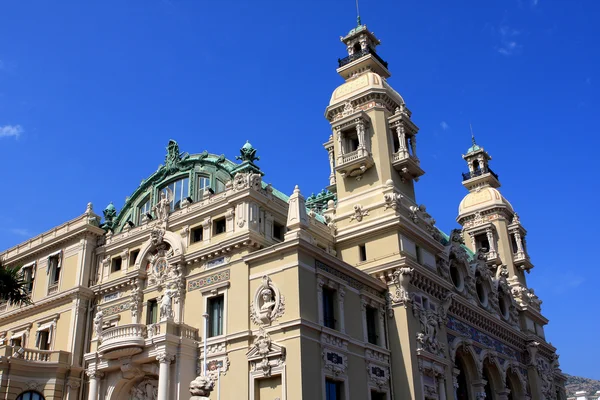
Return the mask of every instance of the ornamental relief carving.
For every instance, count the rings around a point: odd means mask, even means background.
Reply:
[[[337,352],[331,349],[325,348],[322,352],[323,366],[336,376],[345,374],[348,366],[348,358],[343,354]]]
[[[273,368],[283,366],[285,363],[285,358],[286,352],[285,347],[273,343],[268,333],[267,333],[261,327],[253,345],[247,354],[247,357],[250,363],[251,371],[259,373],[264,377],[270,377]]]
[[[395,292],[389,292],[389,298],[393,304],[400,304],[406,308],[411,301],[409,292],[408,287],[414,272],[414,268],[405,267],[396,269],[392,275],[392,281],[395,286]]]
[[[131,397],[131,400],[158,400],[158,381],[155,379],[144,379],[132,388],[130,393]]]
[[[350,217],[350,221],[357,220],[355,221],[360,222],[362,221],[364,217],[369,215],[369,211],[365,209],[363,211],[363,207],[359,204],[355,204],[353,208],[354,210],[353,214]]]
[[[269,277],[266,274],[262,279],[262,284],[257,288],[251,307],[250,317],[253,323],[260,326],[267,326],[285,313],[285,297],[281,294],[279,290]]]

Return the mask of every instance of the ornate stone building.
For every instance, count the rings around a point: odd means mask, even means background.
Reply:
[[[89,204],[84,214],[0,254],[3,264],[21,266],[35,304],[27,306],[0,304],[0,397],[7,399],[62,399],[155,400],[201,398],[370,400],[413,399],[499,399],[565,400],[564,377],[558,366],[556,351],[545,339],[541,301],[525,281],[533,267],[525,241],[527,233],[512,205],[500,194],[498,177],[489,167],[491,156],[474,142],[463,157],[469,168],[462,181],[469,192],[460,204],[457,220],[461,227],[447,234],[439,230],[425,206],[416,202],[414,182],[425,173],[417,155],[418,129],[403,98],[388,84],[389,68],[376,51],[380,41],[361,23],[341,39],[348,53],[336,70],[346,80],[333,93],[325,114],[333,132],[324,146],[329,156],[328,186],[316,196],[304,198],[297,186],[289,197],[265,182],[254,148],[246,142],[235,162],[205,151],[197,154],[181,153],[176,142],[170,140],[164,164],[140,184],[118,212],[111,203],[99,217]]]

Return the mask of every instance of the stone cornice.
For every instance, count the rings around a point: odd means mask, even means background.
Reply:
[[[86,300],[90,300],[95,296],[92,290],[86,287],[79,286],[67,291],[61,292],[55,295],[47,297],[31,305],[12,310],[0,315],[0,322],[4,324],[8,323],[15,318],[25,318],[33,314],[37,314],[51,308],[55,307],[60,304],[65,304],[72,301],[74,298],[79,297]]]
[[[43,252],[47,252],[57,246],[84,234],[88,233],[98,237],[103,235],[105,231],[96,226],[89,224],[88,215],[85,214],[56,227],[7,250],[0,254],[0,260],[7,265],[13,264]]]

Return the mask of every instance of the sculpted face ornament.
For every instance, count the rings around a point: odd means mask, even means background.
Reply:
[[[285,309],[284,296],[280,294],[278,288],[273,283],[269,277],[265,275],[261,285],[257,290],[255,294],[253,303],[251,305],[251,311],[250,315],[251,319],[255,324],[260,326],[265,325],[270,325],[274,320],[283,315]]]

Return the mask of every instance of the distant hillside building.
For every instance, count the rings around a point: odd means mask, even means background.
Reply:
[[[573,397],[568,397],[568,400],[598,400],[600,397],[600,391],[595,392],[597,393],[592,394],[588,394],[588,392],[584,391],[577,391]]]
[[[3,265],[21,267],[35,304],[28,306],[0,304],[0,398],[11,400],[63,399],[152,400],[189,399],[191,391],[195,399],[264,399],[389,400],[423,399],[566,400],[563,375],[558,366],[556,349],[546,341],[540,300],[527,284],[526,275],[533,269],[525,239],[527,233],[512,205],[499,193],[500,180],[490,167],[491,156],[475,140],[463,156],[468,168],[461,182],[469,192],[460,203],[457,220],[461,227],[447,235],[436,228],[434,218],[416,200],[414,183],[425,173],[417,152],[418,129],[403,98],[387,82],[391,72],[376,50],[380,41],[361,23],[341,39],[348,54],[336,70],[346,81],[334,90],[325,114],[333,132],[324,145],[331,169],[325,174],[303,163],[306,172],[329,182],[323,192],[305,199],[298,187],[288,197],[264,181],[255,150],[248,142],[241,149],[238,163],[205,151],[197,154],[182,153],[174,140],[169,142],[164,163],[135,189],[119,212],[111,203],[100,218],[89,205],[83,214],[0,254]]]

